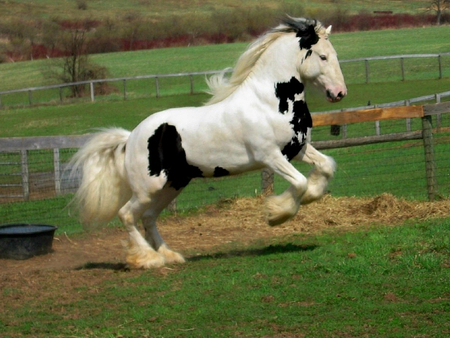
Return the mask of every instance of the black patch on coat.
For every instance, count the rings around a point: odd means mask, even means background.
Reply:
[[[202,171],[198,168],[187,163],[185,150],[183,149],[181,137],[174,126],[164,123],[157,128],[152,136],[148,139],[149,161],[149,174],[152,175],[159,176],[164,171],[167,177],[168,182],[170,186],[178,190],[186,186],[192,178],[198,177],[202,177]]]
[[[295,98],[295,95],[300,94],[304,91],[304,85],[299,80],[294,77],[288,82],[277,83],[275,89],[275,94],[279,101],[279,112],[283,114],[288,111],[289,104],[289,100],[294,102]]]
[[[306,141],[308,128],[312,128],[312,119],[306,103],[304,100],[295,101],[295,95],[303,93],[304,85],[299,80],[294,77],[292,77],[290,81],[286,83],[278,83],[275,89],[275,93],[279,101],[279,112],[285,114],[289,106],[289,101],[293,101],[293,117],[290,122],[294,135],[290,141],[286,144],[282,150],[282,154],[290,161],[300,152]]]
[[[230,174],[229,171],[221,167],[215,167],[213,176],[216,177],[228,176]]]

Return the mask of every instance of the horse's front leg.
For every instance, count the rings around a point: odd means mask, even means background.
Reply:
[[[282,194],[278,195],[270,196],[266,198],[266,207],[268,215],[268,223],[271,227],[285,222],[294,216],[295,216],[300,206],[303,196],[307,189],[307,181],[306,177],[296,170],[294,166],[290,163],[287,160],[280,152],[275,157],[268,165],[275,172],[292,184]]]
[[[314,166],[310,172],[307,179],[307,189],[301,200],[301,204],[307,204],[319,199],[325,194],[329,181],[333,176],[336,169],[336,163],[332,158],[323,154],[315,149],[311,144],[307,143],[296,157],[296,159],[305,162]]]

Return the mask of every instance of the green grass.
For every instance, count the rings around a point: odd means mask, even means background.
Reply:
[[[408,224],[396,227],[381,226],[344,233],[334,231],[318,236],[293,235],[289,238],[262,242],[251,247],[225,246],[220,251],[192,258],[183,266],[172,267],[164,273],[149,271],[129,275],[125,272],[110,274],[108,280],[96,285],[67,291],[75,293],[69,305],[58,293],[47,292],[48,299],[44,301],[31,298],[18,308],[13,301],[6,301],[23,294],[19,287],[0,290],[0,296],[5,298],[0,318],[0,329],[5,337],[21,335],[39,337],[49,336],[142,337],[258,337],[280,335],[315,337],[411,337],[415,336],[444,337],[450,333],[450,288],[447,282],[450,277],[450,223],[448,219]],[[66,308],[72,315],[64,318],[60,307]],[[87,277],[96,270],[79,271]]]
[[[11,137],[82,134],[92,132],[93,128],[115,126],[132,129],[145,118],[154,113],[171,107],[198,106],[206,102],[209,96],[205,94],[165,96],[159,98],[151,97],[126,100],[77,103],[62,105],[39,106],[19,108],[9,108],[0,110],[0,117],[3,121],[0,125],[0,137]],[[311,91],[308,96],[308,104],[312,112],[340,109],[350,107],[365,106],[369,101],[373,104],[381,104],[425,95],[429,95],[445,91],[450,88],[450,78],[439,80],[415,80],[400,82],[395,82],[360,84],[348,84],[349,95],[339,104],[329,104],[324,98],[322,93]]]

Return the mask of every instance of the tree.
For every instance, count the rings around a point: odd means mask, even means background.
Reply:
[[[441,19],[442,15],[445,10],[450,9],[450,0],[431,0],[430,2],[429,0],[429,5],[428,10],[436,12],[437,18],[437,25],[441,25]]]
[[[87,42],[86,31],[81,29],[74,29],[65,34],[61,39],[60,43],[62,49],[67,56],[55,61],[48,72],[47,77],[54,78],[65,83],[70,83],[90,80],[95,79],[107,78],[107,69],[89,61],[89,53],[87,53]],[[72,92],[72,97],[79,97],[83,95],[85,90],[86,85],[75,85],[70,87]]]

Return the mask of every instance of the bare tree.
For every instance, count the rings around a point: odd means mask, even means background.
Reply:
[[[66,57],[56,60],[47,73],[47,77],[55,78],[64,83],[68,83],[91,80],[92,79],[99,79],[107,77],[107,71],[105,67],[102,67],[90,62],[88,53],[87,52],[87,44],[86,31],[81,29],[73,29],[62,37],[60,42],[62,49],[67,55]],[[85,90],[85,85],[76,85],[71,86],[72,96],[77,97],[82,96]]]
[[[437,25],[441,25],[441,19],[442,15],[445,10],[450,9],[450,0],[430,0],[429,3],[428,10],[436,12],[437,18]]]

